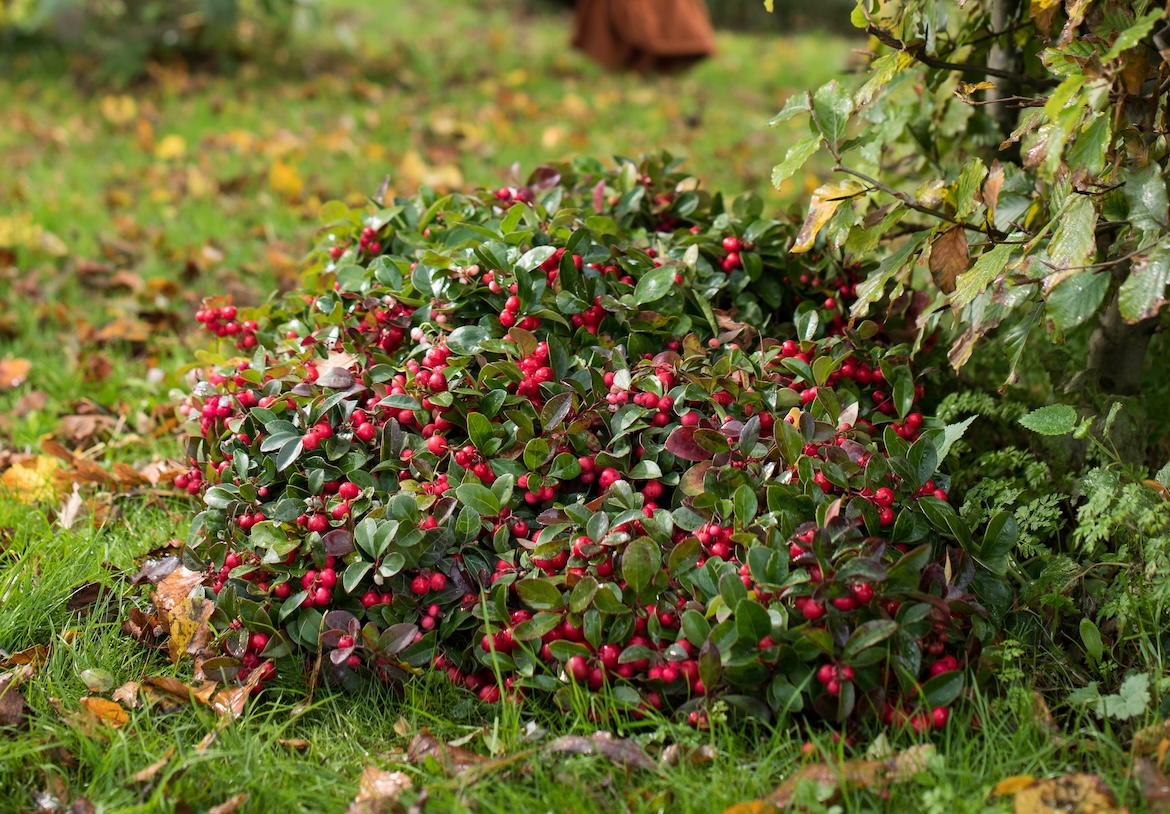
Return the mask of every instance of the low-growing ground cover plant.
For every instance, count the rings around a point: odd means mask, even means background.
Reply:
[[[707,699],[717,697],[762,718],[802,713],[842,723],[906,723],[921,731],[942,725],[994,628],[986,605],[1005,601],[998,579],[1016,535],[1011,513],[997,513],[977,541],[948,502],[947,479],[935,471],[957,433],[918,411],[924,392],[905,356],[872,321],[848,330],[840,316],[852,297],[855,269],[790,269],[780,255],[789,225],[764,219],[750,197],[727,206],[661,157],[608,170],[591,162],[536,171],[527,186],[440,198],[428,193],[368,211],[326,206],[322,237],[299,290],[249,313],[209,300],[196,319],[230,344],[186,400],[192,468],[176,482],[207,503],[193,525],[187,563],[207,570],[205,593],[215,597],[219,649],[199,669],[240,680],[313,670],[339,685],[439,669],[487,702],[585,690],[606,694],[597,714],[674,709],[703,726]]]

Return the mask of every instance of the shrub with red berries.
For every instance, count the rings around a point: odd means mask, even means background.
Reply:
[[[942,725],[992,627],[977,597],[995,586],[987,569],[1013,531],[1001,520],[977,543],[947,502],[947,479],[936,471],[947,433],[918,410],[923,394],[902,348],[880,346],[872,323],[851,329],[784,282],[786,271],[761,259],[781,256],[785,227],[691,190],[652,162],[566,177],[544,173],[523,192],[416,198],[365,213],[330,204],[318,253],[300,290],[246,314],[255,342],[246,356],[223,358],[185,400],[192,468],[177,484],[203,499],[186,556],[205,564],[225,655],[218,668],[244,676],[268,658],[282,671],[309,671],[320,653],[327,680],[398,679],[420,669],[439,669],[487,702],[583,689],[600,693],[634,717],[654,708],[695,714],[714,696],[764,718],[802,713],[837,721]],[[739,298],[752,295],[753,274],[781,286],[770,325],[744,326]],[[201,311],[204,324],[223,325],[229,306],[214,304]]]

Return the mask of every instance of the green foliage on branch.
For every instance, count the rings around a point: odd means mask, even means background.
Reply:
[[[865,264],[883,246],[888,259],[871,266],[851,315],[861,318],[914,292],[915,327],[923,338],[944,327],[952,333],[950,364],[962,368],[984,337],[997,334],[1010,361],[1009,380],[1016,380],[1028,343],[1044,338],[1063,344],[1085,326],[1115,343],[1136,325],[1160,319],[1170,278],[1170,245],[1167,241],[1165,7],[1147,0],[1105,0],[1071,3],[994,0],[959,4],[858,2],[853,23],[869,33],[874,54],[863,82],[852,88],[838,82],[791,98],[775,121],[801,116],[809,122],[809,136],[791,148],[776,169],[777,183],[818,152],[830,155],[837,175],[814,192],[805,223],[792,251],[822,249]],[[1105,348],[1083,349],[1079,351],[1104,391],[1133,392],[1133,375],[1104,369]],[[1129,343],[1139,368],[1145,345]]]

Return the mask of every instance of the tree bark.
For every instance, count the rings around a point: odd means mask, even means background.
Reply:
[[[1099,392],[1120,395],[1138,395],[1141,391],[1141,377],[1147,350],[1159,322],[1157,316],[1135,324],[1126,323],[1120,313],[1118,297],[1116,293],[1109,305],[1098,317],[1098,321],[1090,338],[1086,364],[1087,384],[1094,386]]]
[[[990,17],[990,25],[991,33],[996,36],[988,57],[988,67],[1003,71],[1020,72],[1019,53],[1015,46],[1010,32],[1018,7],[1019,0],[993,0]],[[1014,109],[1003,103],[997,103],[987,105],[988,115],[997,123],[1005,139],[1009,136],[1016,126],[1017,115]],[[988,92],[988,98],[1004,98],[1019,95],[1019,87],[1017,83],[1009,79],[988,76],[988,80],[993,82],[996,87]]]

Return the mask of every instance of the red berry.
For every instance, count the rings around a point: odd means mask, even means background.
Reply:
[[[724,238],[722,242],[722,246],[726,252],[739,252],[742,245],[740,240],[733,235]]]
[[[322,513],[315,513],[307,519],[307,528],[310,532],[323,533],[329,529],[330,525],[328,516]]]
[[[430,591],[430,578],[420,575],[412,579],[410,587],[413,594],[420,596],[424,595]]]
[[[447,585],[447,578],[445,574],[437,572],[432,574],[429,580],[429,588],[433,591],[441,591],[445,589]]]
[[[359,496],[361,490],[359,486],[351,482],[345,482],[340,485],[337,493],[339,497],[345,500],[351,500]]]

